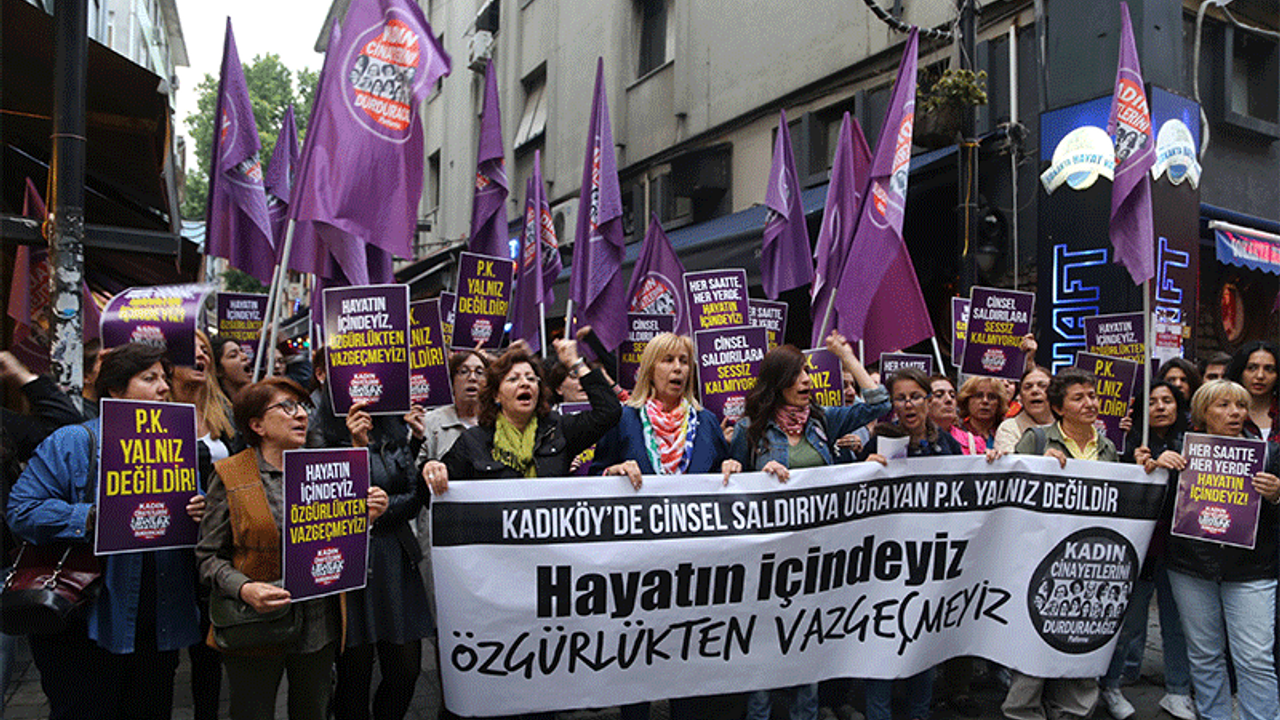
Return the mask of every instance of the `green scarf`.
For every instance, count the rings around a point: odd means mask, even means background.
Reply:
[[[537,416],[532,417],[523,431],[519,430],[499,412],[495,425],[492,455],[493,459],[514,468],[526,477],[536,477],[536,469],[533,462],[533,452],[537,427]]]

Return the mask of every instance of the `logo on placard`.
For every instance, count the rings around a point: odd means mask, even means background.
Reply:
[[[1041,181],[1047,193],[1051,194],[1064,183],[1074,190],[1083,190],[1093,185],[1100,176],[1113,181],[1114,175],[1116,150],[1105,130],[1095,126],[1082,126],[1071,131],[1059,142],[1053,153],[1051,165],[1041,176]]]
[[[421,40],[416,30],[403,20],[392,17],[365,29],[354,47],[354,56],[347,59],[347,91],[345,95],[354,116],[367,128],[387,137],[398,140],[405,138],[411,123],[413,87],[421,57]]]
[[[337,581],[341,578],[345,563],[341,551],[336,547],[326,547],[318,551],[313,558],[311,569],[311,575],[316,584],[320,586],[327,586]]]
[[[1220,506],[1206,506],[1200,513],[1198,517],[1198,524],[1202,531],[1210,534],[1217,535],[1226,533],[1231,524],[1230,513],[1224,508]]]
[[[981,361],[981,365],[984,370],[993,373],[998,373],[1003,370],[1007,362],[1006,352],[999,348],[990,348],[984,352]]]
[[[159,346],[163,348],[167,346],[165,337],[160,327],[155,325],[142,324],[134,327],[130,335],[130,341]]]
[[[744,414],[745,406],[745,396],[741,395],[735,395],[726,399],[724,406],[724,414],[726,418],[733,419],[739,418]]]
[[[363,402],[376,403],[380,400],[383,390],[382,383],[376,373],[366,371],[356,373],[349,383],[348,390],[353,403]]]
[[[631,300],[629,312],[635,313],[658,314],[677,314],[677,298],[674,283],[662,275],[656,272],[650,272],[645,276],[639,289]]]
[[[410,389],[411,403],[416,404],[423,404],[430,395],[430,383],[425,375],[417,374],[413,374],[410,378]]]
[[[485,342],[489,340],[493,332],[493,326],[489,319],[485,318],[477,318],[472,325],[472,340],[479,342]]]
[[[1109,528],[1095,527],[1077,531],[1058,544],[1040,563],[1031,577],[1027,592],[1028,611],[1032,625],[1047,644],[1060,651],[1073,654],[1084,654],[1102,648],[1120,628],[1131,591],[1139,570],[1139,559],[1133,545],[1123,536]]]
[[[166,534],[171,521],[169,510],[164,502],[154,501],[140,504],[134,511],[130,519],[129,527],[134,537],[143,540],[153,540]]]

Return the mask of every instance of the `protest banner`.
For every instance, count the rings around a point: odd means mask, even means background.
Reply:
[[[823,348],[803,351],[806,357],[806,371],[810,379],[811,387],[811,395],[819,405],[830,406],[844,406],[842,366],[839,357]]]
[[[1121,358],[1138,363],[1139,367],[1135,381],[1140,388],[1146,375],[1141,365],[1144,361],[1144,329],[1142,312],[1090,316],[1083,318],[1085,345],[1087,352],[1098,355]]]
[[[1255,545],[1257,528],[1262,499],[1252,486],[1252,478],[1265,467],[1266,441],[1234,437],[1224,437],[1188,432],[1184,439],[1183,453],[1188,465],[1179,475],[1171,534],[1252,549]]]
[[[368,519],[367,498],[370,484],[368,448],[288,450],[284,452],[284,491],[285,511],[281,570],[285,589],[291,593],[293,603],[365,587],[368,559]]]
[[[951,317],[953,337],[952,342],[952,365],[956,367],[960,366],[964,353],[965,340],[969,317],[970,300],[968,298],[955,297],[951,298]]]
[[[694,332],[747,325],[749,314],[749,304],[747,289],[746,270],[734,269],[687,272],[683,275],[691,325]]]
[[[410,403],[427,408],[432,408],[452,404],[452,385],[447,360],[447,347],[444,343],[440,326],[439,298],[410,303],[410,347],[409,351],[410,367]]]
[[[971,295],[971,302],[961,371],[966,374],[1019,380],[1024,369],[1025,353],[1019,349],[1022,339],[1030,330],[1032,313],[1035,303],[1034,293],[979,287],[973,287]]]
[[[439,295],[440,305],[440,317],[442,336],[446,347],[453,347],[452,339],[456,312],[456,293],[445,291],[441,291]]]
[[[993,463],[975,456],[862,463],[793,471],[786,486],[764,473],[737,474],[723,487],[721,475],[647,476],[638,492],[623,478],[451,482],[448,492],[433,499],[433,556],[445,705],[460,716],[483,716],[610,706],[666,698],[740,692],[851,676],[879,679],[907,677],[954,656],[982,656],[1033,677],[1097,677],[1105,672],[1161,505],[1165,481],[1131,465],[1073,460],[1065,471],[1051,458],[1009,455]]]
[[[458,262],[457,293],[454,304],[455,313],[451,341],[453,347],[471,349],[479,346],[489,349],[500,348],[513,290],[514,266],[510,259],[462,252]]]
[[[629,391],[634,389],[642,355],[649,341],[655,336],[664,332],[674,332],[676,316],[672,314],[657,314],[627,313],[627,335],[620,348],[618,359],[619,363],[618,384]]]
[[[928,355],[905,353],[881,353],[880,358],[880,371],[882,379],[887,379],[889,375],[904,367],[911,367],[921,371],[927,376],[933,375],[932,357]]]
[[[219,292],[216,301],[216,321],[219,336],[225,336],[236,342],[252,364],[257,354],[257,349],[266,312],[268,295]]]
[[[409,293],[406,285],[374,285],[358,287],[326,288],[323,292],[328,386],[334,415],[345,416],[354,403],[370,403],[364,410],[372,414],[402,414],[408,411],[410,403],[409,326]]]
[[[768,346],[770,350],[785,342],[787,318],[789,305],[785,302],[749,298],[749,310],[748,325],[755,327],[764,327],[767,332]]]
[[[1104,435],[1113,442],[1120,453],[1125,451],[1126,434],[1120,427],[1121,420],[1128,414],[1131,400],[1137,386],[1135,381],[1138,373],[1138,363],[1120,358],[1080,352],[1076,354],[1075,366],[1094,375],[1097,381],[1095,388],[1099,407],[1098,420],[1104,427]]]
[[[712,330],[695,333],[699,389],[699,394],[702,404],[719,418],[727,417],[736,420],[744,411],[746,394],[754,386],[761,362],[766,352],[767,340],[766,329],[757,327],[736,327],[719,330]]]
[[[131,342],[143,342],[165,347],[170,361],[178,365],[192,366],[195,362],[195,334],[205,299],[212,287],[206,285],[191,284],[185,285],[136,287],[127,289],[111,298],[101,315],[100,337],[104,350]]]
[[[198,525],[186,512],[186,504],[199,493],[195,407],[189,404],[132,401],[103,398],[100,406],[101,448],[97,486],[97,519],[95,525],[95,554],[102,555],[195,546],[198,534]]]

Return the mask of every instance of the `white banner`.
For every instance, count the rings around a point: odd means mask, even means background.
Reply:
[[[794,471],[785,486],[761,472],[737,475],[724,487],[719,476],[647,477],[638,493],[622,477],[455,482],[433,502],[433,554],[445,703],[455,714],[478,716],[610,706],[648,700],[774,688],[836,677],[889,678],[906,677],[956,655],[981,656],[1039,677],[1091,677],[1104,673],[1164,495],[1164,474],[1148,476],[1137,466],[1071,460],[1063,471],[1053,459],[1011,455],[989,464],[981,456],[916,459]]]

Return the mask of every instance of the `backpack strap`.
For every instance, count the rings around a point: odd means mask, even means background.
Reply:
[[[1036,426],[1031,429],[1034,434],[1035,440],[1035,455],[1039,456],[1043,456],[1047,448],[1047,441],[1048,443],[1047,433],[1044,427]]]

